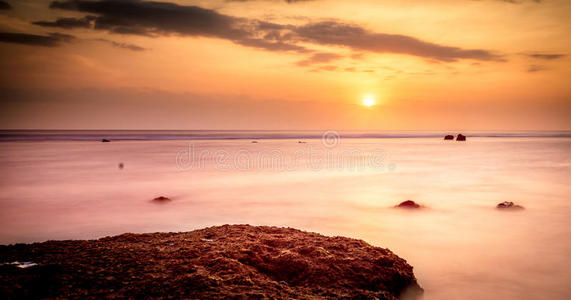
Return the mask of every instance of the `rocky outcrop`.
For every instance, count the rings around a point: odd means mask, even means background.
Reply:
[[[101,142],[110,142],[110,140],[108,139],[102,139]]]
[[[421,206],[415,202],[411,200],[407,200],[403,202],[402,202],[395,207],[399,208],[403,208],[412,209],[421,208]]]
[[[118,236],[86,241],[54,241],[25,245],[0,246],[0,262],[29,261],[39,265],[23,269],[10,265],[0,265],[0,298],[11,298],[146,298],[161,297],[210,299],[217,298],[361,298],[396,299],[406,290],[408,296],[422,293],[413,273],[413,268],[404,260],[387,249],[372,246],[363,241],[342,237],[329,237],[289,228],[241,225],[226,225],[183,233],[126,234]]]
[[[466,141],[466,136],[462,135],[463,134],[458,134],[456,140],[457,141]]]
[[[509,201],[505,201],[501,203],[500,203],[495,207],[499,209],[514,210],[519,210],[524,209],[524,207],[520,205],[515,204],[514,202]]]
[[[454,140],[454,136],[452,135],[446,135],[444,138],[444,140]]]
[[[170,202],[171,200],[170,198],[162,196],[160,196],[155,198],[151,201],[155,202],[160,203]]]

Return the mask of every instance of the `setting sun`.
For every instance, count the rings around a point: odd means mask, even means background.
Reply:
[[[376,103],[374,95],[369,94],[365,94],[367,95],[364,95],[362,103],[364,106],[369,107],[374,106]]]

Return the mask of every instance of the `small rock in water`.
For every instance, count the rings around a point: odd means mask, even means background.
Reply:
[[[395,207],[402,208],[420,208],[421,206],[415,202],[411,200],[406,200]]]
[[[123,169],[124,168],[124,164],[123,163],[119,163],[118,165],[119,169]]]
[[[258,143],[258,141],[253,141],[250,143]]]
[[[298,143],[303,144],[307,142],[304,141],[298,141]]]
[[[446,135],[444,138],[444,140],[454,140],[454,136],[452,135]]]
[[[456,141],[466,141],[466,136],[462,135],[463,134],[458,134],[457,139],[456,137]]]
[[[101,142],[110,142],[110,140],[108,139],[102,139]]]
[[[523,206],[514,204],[514,202],[508,201],[503,201],[505,202],[499,203],[496,207],[496,208],[501,209],[510,209],[515,210],[524,209],[524,207]]]
[[[154,202],[163,203],[171,201],[171,199],[163,196],[159,196],[161,197],[157,197],[153,199]]]

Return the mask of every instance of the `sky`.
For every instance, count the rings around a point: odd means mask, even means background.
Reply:
[[[357,130],[571,130],[571,0],[559,0],[208,0],[202,1],[82,0],[0,0],[0,129],[188,129],[317,130],[324,129]]]

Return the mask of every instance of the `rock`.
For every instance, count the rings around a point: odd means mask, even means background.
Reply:
[[[110,140],[106,139],[102,139],[101,142],[110,142]]]
[[[156,202],[162,203],[169,202],[171,201],[171,199],[163,196],[162,196],[155,198],[151,201]]]
[[[397,205],[396,207],[401,208],[420,208],[421,206],[415,202],[411,200],[407,200]]]
[[[333,299],[337,298],[380,299],[396,300],[404,292],[408,297],[413,290],[417,296],[422,293],[413,273],[413,268],[404,260],[387,249],[372,246],[361,240],[339,237],[330,237],[289,228],[241,225],[225,225],[188,232],[177,233],[126,234],[97,240],[51,241],[41,243],[0,246],[0,261],[16,261],[30,260],[42,264],[33,268],[21,269],[11,266],[0,266],[0,297],[4,299],[27,298],[84,298],[88,295],[99,298],[151,298],[228,299],[256,297],[266,299]],[[202,239],[213,239],[205,244]]]
[[[454,140],[454,136],[452,135],[446,135],[444,138],[444,140]]]
[[[505,202],[499,203],[496,207],[496,208],[501,209],[518,210],[524,209],[524,207],[519,205],[514,204],[514,202],[508,201],[503,201]]]
[[[250,143],[258,143],[258,141],[253,141]]]
[[[466,141],[466,136],[462,135],[463,134],[458,134],[456,140],[457,141]]]
[[[119,163],[118,165],[119,169],[123,169],[124,168],[124,164],[123,163]]]

